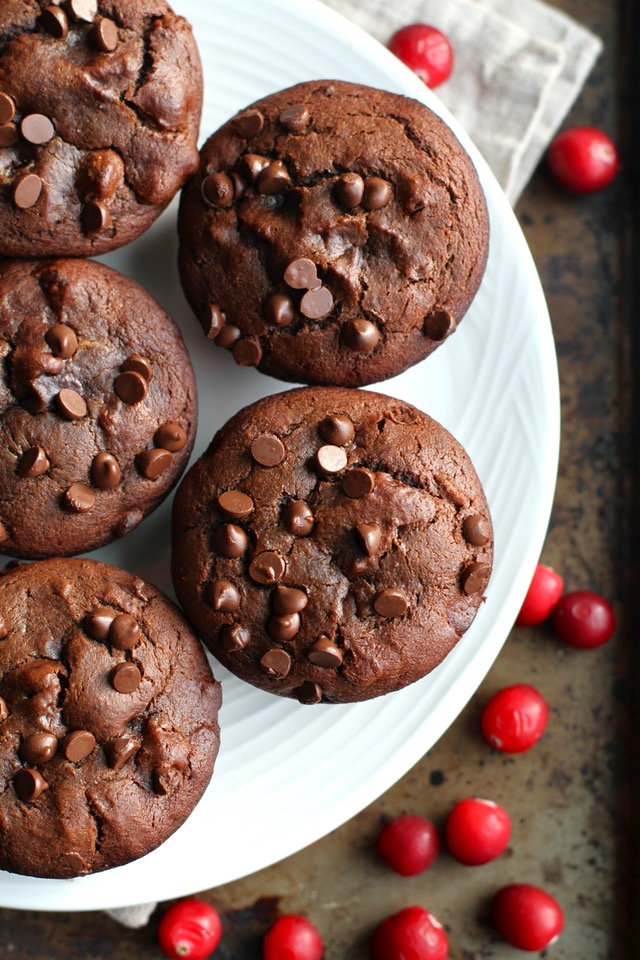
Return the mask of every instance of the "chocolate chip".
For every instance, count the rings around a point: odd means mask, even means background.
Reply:
[[[216,346],[223,348],[228,348],[234,345],[242,335],[241,331],[237,326],[230,324],[225,324],[222,328],[220,332],[215,338]]]
[[[16,109],[15,103],[12,97],[5,93],[0,92],[0,125],[5,125],[10,123],[13,119],[15,115]]]
[[[284,275],[284,280],[290,288],[297,289],[315,290],[321,288],[321,281],[317,275],[317,265],[307,257],[302,257],[291,261],[285,270]]]
[[[95,736],[89,731],[85,730],[76,730],[67,735],[63,743],[63,753],[66,759],[71,762],[77,762],[89,756],[95,748],[96,742]]]
[[[295,304],[291,297],[283,294],[274,294],[265,299],[264,308],[265,317],[268,323],[281,327],[289,326],[295,319],[296,315]]]
[[[139,625],[136,619],[130,614],[123,613],[116,616],[112,621],[109,628],[108,639],[110,645],[116,649],[121,650],[129,650],[134,648],[140,641],[142,637],[142,633]]]
[[[83,229],[86,234],[98,233],[109,229],[112,225],[112,219],[108,208],[101,200],[93,199],[87,202],[82,209],[81,220]]]
[[[319,423],[318,430],[320,435],[328,444],[340,446],[344,446],[352,440],[355,434],[355,430],[354,425],[348,417],[340,415],[332,415],[325,418]]]
[[[250,496],[238,490],[227,490],[218,497],[218,505],[223,512],[229,517],[235,519],[242,519],[247,517],[254,511],[254,502]]]
[[[203,180],[201,188],[202,195],[207,204],[213,207],[228,207],[234,202],[234,185],[230,177],[226,174],[222,172],[217,172],[209,175]]]
[[[61,359],[68,359],[75,354],[78,344],[77,336],[74,330],[66,324],[54,324],[47,329],[44,335],[45,341],[52,351],[53,355]]]
[[[305,129],[309,122],[309,112],[305,105],[301,103],[296,103],[288,106],[279,114],[279,121],[289,132],[298,133]]]
[[[239,136],[245,139],[255,136],[263,129],[264,123],[264,118],[260,111],[254,109],[250,109],[235,117],[231,122],[234,132]]]
[[[255,182],[262,171],[269,166],[270,162],[269,158],[255,154],[245,154],[240,161],[240,173],[251,183]]]
[[[23,455],[18,463],[17,470],[19,476],[25,478],[37,477],[49,470],[50,464],[44,450],[41,447],[37,446],[28,449]]]
[[[343,655],[341,651],[331,639],[325,635],[321,635],[315,643],[310,648],[307,654],[309,660],[316,665],[329,668],[337,668],[343,663]]]
[[[482,546],[487,543],[491,535],[491,527],[487,519],[480,515],[470,515],[464,519],[462,526],[462,531],[465,541],[471,545],[476,546]]]
[[[222,629],[220,636],[220,641],[222,648],[228,652],[233,652],[243,649],[251,642],[251,635],[247,629],[238,624],[233,624]]]
[[[308,536],[312,531],[314,524],[314,516],[309,506],[305,503],[301,501],[291,501],[285,509],[283,516],[283,521],[285,528],[290,534],[300,537]]]
[[[260,173],[257,183],[259,193],[269,196],[278,195],[284,192],[291,182],[289,174],[281,161],[274,161]]]
[[[73,420],[78,420],[83,418],[87,413],[87,406],[85,401],[81,395],[75,391],[64,387],[57,395],[56,402],[59,411],[66,419]]]
[[[90,613],[86,615],[83,621],[83,627],[86,633],[94,640],[105,642],[108,638],[111,625],[116,616],[115,612],[111,608],[103,607],[97,607]]]
[[[342,328],[342,336],[345,343],[348,347],[356,352],[365,353],[371,352],[376,346],[380,339],[380,332],[375,324],[364,318],[359,317],[348,320]]]
[[[17,208],[22,209],[28,209],[35,205],[41,194],[43,183],[38,175],[31,173],[27,173],[17,179],[13,184],[12,193],[14,203]]]
[[[251,454],[253,459],[262,466],[269,467],[273,467],[279,465],[284,459],[286,454],[286,450],[281,440],[276,436],[272,434],[262,434],[253,440],[251,447]]]
[[[382,532],[380,526],[376,522],[371,523],[361,522],[356,525],[355,530],[356,536],[365,553],[370,557],[375,555],[378,551],[380,547],[382,536]]]
[[[9,715],[9,711],[5,701],[1,696],[0,699],[0,723],[5,721]]]
[[[303,296],[300,303],[300,312],[309,319],[319,319],[325,316],[332,310],[334,303],[333,297],[330,291],[324,286],[314,290],[308,290]]]
[[[0,148],[7,148],[15,145],[19,138],[18,127],[13,123],[8,123],[4,125],[0,125]]]
[[[88,512],[95,506],[96,495],[90,487],[80,482],[76,482],[67,489],[64,495],[64,500],[67,506],[76,513],[83,513]]]
[[[449,312],[445,310],[436,310],[425,317],[424,326],[424,332],[427,337],[436,342],[442,341],[450,332],[452,327],[452,318]]]
[[[162,765],[154,769],[152,775],[152,780],[154,792],[159,795],[166,796],[175,792],[181,783],[182,777],[179,771],[174,767]]]
[[[335,445],[324,445],[317,450],[315,457],[315,464],[318,469],[327,474],[334,475],[339,473],[344,470],[347,464],[347,455],[344,449]]]
[[[277,582],[282,579],[286,570],[286,562],[280,555],[273,551],[264,551],[254,556],[249,566],[249,573],[253,580],[262,584],[272,584]]]
[[[50,141],[53,137],[55,133],[55,129],[50,119],[46,115],[33,113],[26,116],[22,119],[20,126],[20,130],[23,137],[26,141],[34,145],[41,145]]]
[[[269,675],[281,679],[287,676],[290,671],[292,664],[291,656],[284,650],[277,648],[273,648],[263,655],[260,661],[262,667]]]
[[[139,373],[149,383],[152,378],[152,361],[145,356],[137,354],[131,354],[121,365],[121,371],[134,371]]]
[[[240,594],[237,588],[231,581],[223,579],[214,580],[209,586],[208,591],[208,598],[214,610],[224,613],[230,613],[234,612],[239,608],[241,600]]]
[[[237,201],[243,197],[247,189],[247,185],[243,177],[236,171],[230,171],[229,176],[232,181],[234,189],[234,199]]]
[[[364,192],[364,180],[360,175],[354,172],[348,172],[341,175],[335,183],[333,190],[334,195],[340,204],[348,209],[353,209],[361,203]]]
[[[100,17],[94,24],[89,33],[89,40],[100,52],[112,52],[116,49],[118,42],[118,30],[116,24],[108,18]]]
[[[375,486],[375,474],[366,468],[356,467],[348,472],[344,477],[342,481],[342,489],[351,499],[358,499],[371,493]]]
[[[38,771],[29,768],[25,768],[18,771],[14,779],[14,786],[16,793],[21,800],[25,802],[30,802],[34,801],[48,788],[48,784]]]
[[[104,749],[105,754],[108,764],[113,770],[117,771],[139,750],[139,745],[135,739],[128,737],[119,737],[105,744]]]
[[[308,598],[305,592],[300,589],[278,585],[273,590],[271,596],[272,608],[276,614],[284,615],[288,615],[301,612],[308,605]]]
[[[76,21],[91,23],[97,14],[98,6],[98,0],[66,0],[65,7],[70,16]]]
[[[58,739],[51,733],[42,732],[31,735],[23,740],[20,746],[19,755],[23,761],[34,764],[47,762],[55,755],[58,745]]]
[[[375,211],[387,205],[391,198],[392,194],[391,185],[386,181],[378,177],[367,177],[364,182],[364,190],[361,204],[364,209],[368,211]]]
[[[122,372],[115,380],[114,385],[115,392],[122,401],[130,405],[134,405],[142,401],[146,398],[148,391],[148,382],[141,374],[133,370]]]
[[[246,534],[242,527],[234,524],[224,524],[216,530],[214,539],[217,552],[226,557],[232,559],[237,559],[244,553],[248,545],[248,539]]]
[[[406,613],[408,606],[408,601],[403,591],[396,588],[387,588],[378,592],[374,600],[374,609],[380,615],[386,618],[392,618],[401,616]]]
[[[278,641],[286,641],[290,640],[299,632],[300,626],[300,617],[298,613],[292,613],[283,615],[274,615],[269,618],[267,622],[267,631],[272,638]]]
[[[94,458],[92,462],[90,474],[92,483],[101,490],[110,490],[115,488],[119,484],[122,474],[121,469],[115,456],[107,452],[101,451]]]
[[[309,705],[321,702],[323,693],[321,687],[311,681],[304,681],[301,685],[294,689],[294,693],[296,697],[301,704]]]
[[[223,328],[225,320],[225,315],[219,306],[215,304],[209,304],[207,314],[207,326],[206,335],[208,339],[215,339]]]
[[[239,338],[234,344],[232,350],[232,354],[235,361],[238,365],[255,367],[260,363],[263,353],[262,349],[258,341],[250,338]]]
[[[124,694],[130,694],[136,691],[140,685],[141,681],[141,674],[139,668],[132,662],[124,661],[117,664],[112,672],[111,679],[112,685],[117,692]]]
[[[40,22],[43,28],[50,34],[57,39],[63,39],[67,36],[69,27],[67,15],[61,7],[52,5],[45,8],[40,17]]]
[[[170,451],[160,448],[154,448],[142,451],[136,455],[135,460],[136,466],[139,472],[147,479],[154,480],[160,477],[171,465],[174,457]]]
[[[484,590],[488,582],[491,569],[488,564],[480,562],[472,562],[463,569],[460,579],[461,588],[466,595],[471,595]]]
[[[181,450],[187,445],[188,437],[186,430],[179,424],[173,421],[167,421],[158,428],[154,435],[154,444],[173,453]]]

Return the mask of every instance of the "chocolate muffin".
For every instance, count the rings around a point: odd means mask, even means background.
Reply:
[[[213,677],[201,645],[178,609],[154,587],[126,572],[90,559],[53,559],[6,569],[0,579],[0,868],[37,877],[68,878],[96,872],[137,859],[163,843],[190,814],[210,781],[219,744],[220,687]]]
[[[368,391],[320,387],[295,390],[268,397],[240,411],[216,435],[207,451],[186,474],[174,499],[172,573],[179,602],[209,648],[230,671],[258,687],[306,703],[360,701],[396,690],[420,678],[438,665],[470,625],[482,600],[492,567],[493,539],[489,508],[476,472],[463,448],[441,425],[408,403]]]
[[[0,552],[26,558],[74,554],[99,547],[129,532],[163,500],[184,470],[194,442],[197,414],[196,386],[189,357],[178,328],[157,302],[135,282],[100,264],[83,260],[17,261],[0,265],[0,352],[3,361],[0,382]]]
[[[385,380],[427,356],[455,330],[479,287],[487,260],[489,224],[484,195],[473,164],[448,126],[422,103],[391,93],[341,81],[306,82],[260,100],[231,119],[209,139],[201,151],[200,170],[186,187],[181,198],[179,266],[184,290],[208,337],[232,352],[234,360],[287,381],[354,386]]]
[[[198,166],[197,140],[202,104],[202,68],[190,25],[162,0],[4,0],[0,5],[0,257],[84,256],[101,253],[128,243],[147,229]]]

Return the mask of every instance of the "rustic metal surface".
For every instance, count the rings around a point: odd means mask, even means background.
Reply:
[[[418,903],[433,911],[447,927],[454,960],[503,960],[524,955],[501,943],[488,922],[488,902],[499,885],[517,880],[540,884],[558,897],[566,912],[566,932],[545,955],[554,960],[604,960],[640,956],[635,920],[633,800],[636,786],[628,748],[634,717],[633,702],[635,659],[624,584],[632,585],[634,533],[638,528],[632,481],[638,476],[632,369],[640,340],[633,329],[633,293],[639,285],[637,261],[632,256],[634,191],[632,150],[636,109],[632,40],[638,35],[634,0],[554,0],[554,4],[596,31],[605,40],[605,51],[566,123],[601,126],[621,144],[624,168],[616,183],[602,193],[581,199],[565,195],[539,170],[516,211],[532,249],[548,299],[559,357],[563,424],[560,472],[552,519],[542,558],[564,575],[566,589],[593,588],[613,601],[620,621],[616,636],[608,646],[586,653],[563,647],[548,628],[515,629],[478,693],[439,743],[393,788],[346,825],[304,851],[247,879],[201,894],[222,912],[225,934],[215,958],[237,960],[261,957],[261,940],[270,922],[282,912],[302,912],[317,924],[326,942],[325,960],[366,960],[368,938],[377,921],[403,906]],[[482,868],[461,867],[444,850],[433,868],[418,878],[399,878],[376,860],[373,843],[384,818],[414,811],[442,823],[455,801],[471,795],[489,797],[503,804],[512,815],[513,835],[507,854]],[[56,915],[0,910],[0,958],[145,960],[161,957],[154,935],[160,908],[143,931],[128,931],[101,913]],[[550,726],[540,744],[522,756],[503,756],[490,750],[478,732],[481,706],[500,687],[520,680],[535,683],[551,704]]]

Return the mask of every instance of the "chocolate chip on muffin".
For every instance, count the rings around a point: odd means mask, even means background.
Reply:
[[[215,436],[209,448],[184,477],[174,500],[172,570],[178,600],[211,651],[230,671],[258,687],[306,703],[359,701],[396,690],[422,677],[439,664],[470,625],[482,600],[492,570],[493,536],[489,507],[472,463],[460,444],[438,423],[408,403],[368,391],[315,386],[264,398],[240,411]]]

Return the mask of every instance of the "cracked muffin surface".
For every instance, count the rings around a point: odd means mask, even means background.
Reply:
[[[25,558],[67,555],[94,549],[128,533],[167,496],[186,466],[195,438],[197,415],[196,385],[190,359],[178,328],[157,302],[135,282],[98,262],[68,259],[44,261],[14,261],[0,265],[0,354],[2,358],[0,394],[0,552]]]
[[[183,288],[208,337],[232,352],[235,361],[287,381],[354,386],[376,382],[394,375],[431,353],[456,329],[481,283],[488,252],[489,223],[485,198],[473,164],[448,126],[423,104],[397,94],[338,81],[310,81],[276,93],[244,109],[212,135],[201,150],[199,171],[182,192],[179,221],[180,239],[179,264]]]
[[[437,666],[469,627],[483,598],[493,563],[493,535],[489,507],[471,461],[459,443],[437,422],[407,403],[374,392],[328,387],[306,387],[268,397],[241,410],[217,433],[205,454],[193,465],[178,488],[173,507],[172,574],[178,601],[210,650],[230,671],[258,687],[305,703],[358,701],[384,694],[412,683]]]
[[[86,256],[102,253],[128,243],[147,229],[198,166],[197,140],[202,104],[202,68],[190,25],[162,0],[68,0],[58,5],[46,0],[4,0],[0,5],[0,255],[9,257]]]
[[[211,672],[201,644],[178,609],[154,587],[124,571],[89,559],[53,559],[6,568],[0,580],[0,868],[37,877],[66,878],[92,873],[129,862],[156,848],[181,825],[200,799],[212,775],[219,744],[220,689]]]

